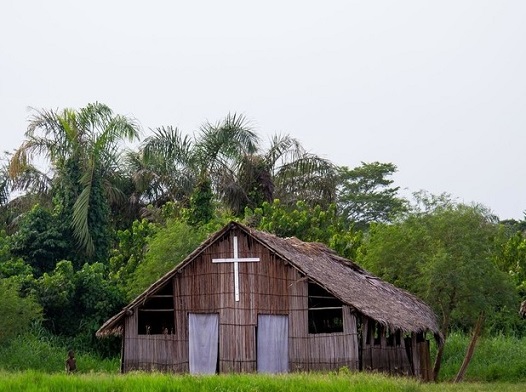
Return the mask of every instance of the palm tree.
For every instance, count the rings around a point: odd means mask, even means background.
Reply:
[[[228,114],[223,120],[214,124],[207,122],[201,127],[196,138],[194,156],[201,178],[208,177],[216,196],[220,200],[236,214],[240,214],[249,201],[248,196],[244,189],[244,185],[239,180],[239,172],[243,166],[243,161],[257,153],[260,139],[244,115]]]
[[[127,154],[127,166],[135,184],[137,196],[144,204],[152,204],[159,207],[169,201],[178,201],[186,203],[196,183],[197,179],[192,139],[188,136],[184,136],[177,128],[169,127],[160,127],[153,131],[153,135],[145,139],[140,152]]]
[[[317,155],[306,151],[298,140],[287,135],[274,135],[271,139],[269,148],[264,155],[264,159],[268,166],[274,186],[273,198],[280,199],[285,205],[292,205],[301,200],[312,206],[319,205],[326,207],[335,200],[337,181],[337,168],[332,162]]]
[[[10,177],[14,180],[20,179],[35,162],[42,159],[50,165],[53,191],[60,201],[62,210],[80,246],[88,256],[93,255],[100,241],[104,242],[104,232],[96,229],[109,222],[109,204],[123,195],[115,185],[119,176],[119,158],[121,150],[121,142],[127,140],[132,141],[139,138],[139,127],[135,121],[124,116],[114,114],[108,106],[100,103],[94,103],[78,110],[66,109],[60,111],[36,110],[31,119],[25,135],[26,139],[11,158],[9,168]]]

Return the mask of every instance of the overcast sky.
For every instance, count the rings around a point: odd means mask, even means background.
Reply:
[[[435,193],[449,192],[460,201],[483,203],[502,219],[523,219],[526,208],[526,150],[526,1],[298,1],[145,1],[3,0],[0,12],[0,150],[12,150],[22,142],[30,113],[28,107],[51,109],[78,108],[95,101],[106,103],[117,113],[134,117],[141,123],[145,136],[158,125],[174,125],[191,135],[203,122],[220,120],[229,112],[244,113],[264,139],[275,133],[287,133],[299,139],[307,149],[343,166],[356,167],[362,162],[392,162],[399,168],[394,182],[408,193],[422,189]]]

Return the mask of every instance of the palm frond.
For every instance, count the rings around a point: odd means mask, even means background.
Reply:
[[[26,165],[18,174],[16,177],[12,178],[11,186],[13,190],[17,191],[21,191],[39,194],[47,194],[50,192],[52,185],[52,178],[45,173],[41,171],[36,167],[32,165]]]
[[[180,163],[184,165],[191,163],[192,157],[192,150],[193,144],[191,139],[188,135],[184,135],[176,128],[170,126],[166,127],[161,127],[154,130],[154,134],[146,139],[142,146],[145,161],[162,158],[165,162],[175,164]]]
[[[78,240],[80,245],[86,250],[86,254],[89,256],[94,253],[95,249],[89,226],[88,218],[93,181],[94,168],[91,170],[86,172],[82,177],[81,182],[83,183],[84,187],[81,193],[75,202],[73,208],[72,223],[72,227],[75,238]]]
[[[225,119],[215,124],[207,122],[201,127],[199,136],[196,145],[196,155],[202,167],[206,169],[216,166],[226,166],[230,162],[234,161],[247,154],[253,154],[257,152],[260,141],[259,137],[252,128],[246,118],[242,115],[232,114],[228,114]]]
[[[302,157],[306,152],[298,140],[288,135],[274,134],[271,139],[270,146],[265,155],[265,160],[268,162],[269,166],[274,168],[280,162],[284,162],[293,161]]]
[[[337,167],[330,161],[311,154],[305,154],[302,158],[285,164],[280,167],[274,177],[274,182],[276,186],[276,194],[275,196],[287,204],[295,204],[298,200],[302,200],[312,205],[318,204],[325,205],[335,201],[337,181]]]

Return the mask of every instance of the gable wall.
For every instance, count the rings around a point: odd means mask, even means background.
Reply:
[[[256,335],[258,314],[289,315],[289,348],[290,370],[308,370],[331,369],[347,366],[352,369],[358,369],[358,343],[355,319],[348,307],[344,307],[344,333],[308,335],[308,314],[307,279],[296,270],[242,232],[238,232],[239,257],[259,257],[261,261],[239,263],[240,302],[235,301],[233,263],[212,263],[213,258],[233,258],[233,233],[228,231],[223,238],[213,244],[173,277],[175,320],[175,335],[137,335],[136,328],[127,328],[125,347],[125,369],[135,368],[168,370],[188,372],[188,313],[219,313],[219,372],[256,372]],[[141,349],[132,349],[131,345],[140,345]]]

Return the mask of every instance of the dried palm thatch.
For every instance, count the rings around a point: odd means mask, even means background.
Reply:
[[[281,238],[268,233],[249,228],[237,222],[232,222],[206,240],[180,264],[161,278],[116,315],[104,323],[97,332],[97,337],[122,333],[124,318],[170,280],[178,272],[182,270],[213,243],[230,230],[237,229],[251,237],[301,273],[321,286],[337,298],[360,313],[380,323],[392,331],[399,330],[406,332],[432,332],[437,339],[441,340],[438,323],[432,309],[417,297],[374,276],[351,261],[339,256],[325,245],[318,243],[307,243],[294,238]]]

